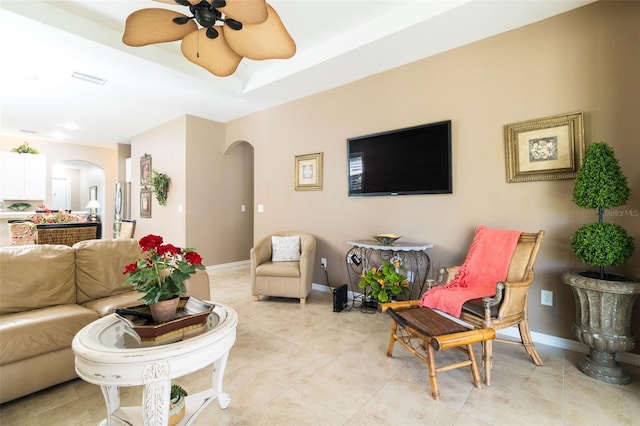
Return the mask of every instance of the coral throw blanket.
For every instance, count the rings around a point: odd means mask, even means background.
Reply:
[[[479,298],[494,296],[496,291],[496,283],[506,279],[511,259],[521,233],[517,231],[494,230],[481,225],[477,231],[463,265],[459,267],[459,272],[453,280],[445,285],[433,288],[424,294],[420,301],[420,306],[437,309],[457,317],[461,314],[462,305],[467,301]]]

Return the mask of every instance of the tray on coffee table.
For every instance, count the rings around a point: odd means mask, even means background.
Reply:
[[[173,337],[181,338],[185,333],[203,327],[215,305],[213,304],[201,301],[193,297],[181,297],[176,314],[173,320],[159,324],[155,324],[151,318],[151,312],[148,305],[142,305],[126,308],[117,308],[115,312],[117,316],[139,335],[142,341],[156,341],[159,343],[166,343]]]

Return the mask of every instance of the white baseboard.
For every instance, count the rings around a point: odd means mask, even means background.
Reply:
[[[532,340],[537,343],[581,353],[588,354],[589,350],[588,346],[578,341],[537,332],[531,332]],[[626,352],[627,353],[618,353],[616,357],[617,361],[631,365],[640,367],[640,355]],[[497,334],[502,338],[506,337],[514,339],[520,339],[518,327],[514,326],[508,328],[499,330]],[[330,293],[331,289],[327,285],[313,283],[312,288],[318,291]],[[457,318],[444,314],[447,317],[458,323],[464,324]],[[349,297],[353,299],[354,293],[349,290]],[[360,293],[355,294],[360,296]]]
[[[318,291],[327,293],[331,293],[331,289],[329,286],[322,284],[320,284],[312,283],[312,289]]]
[[[210,271],[229,268],[240,266],[242,266],[250,264],[250,260],[242,260],[244,261],[239,261],[222,264],[206,266],[206,271]]]

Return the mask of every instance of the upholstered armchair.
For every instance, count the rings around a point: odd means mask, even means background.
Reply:
[[[303,305],[311,290],[313,271],[315,262],[316,240],[313,235],[301,232],[280,232],[268,236],[259,241],[250,251],[252,292],[254,300],[260,300],[260,296],[269,296],[293,298],[298,298]]]

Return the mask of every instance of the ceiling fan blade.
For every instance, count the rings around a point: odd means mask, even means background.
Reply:
[[[217,9],[227,16],[248,25],[264,23],[268,16],[266,0],[226,0],[226,6]]]
[[[165,9],[153,8],[139,10],[134,12],[127,17],[123,41],[126,45],[133,46],[143,46],[155,43],[175,41],[180,40],[188,34],[197,30],[197,24],[190,19],[186,24],[180,25],[173,22],[173,18],[188,17],[180,13]]]
[[[238,31],[232,29],[227,26],[223,26],[223,32],[231,48],[241,56],[256,60],[273,59],[279,58],[284,59],[290,58],[295,54],[296,46],[294,41],[284,26],[277,13],[271,6],[267,4],[268,16],[267,20],[261,24],[253,25],[244,25],[242,29]]]
[[[181,48],[183,55],[192,62],[206,69],[210,72],[217,76],[224,77],[231,75],[235,72],[242,58],[242,57],[230,48],[222,31],[215,39],[211,39],[206,36],[206,29],[204,28],[187,35],[182,41]]]

